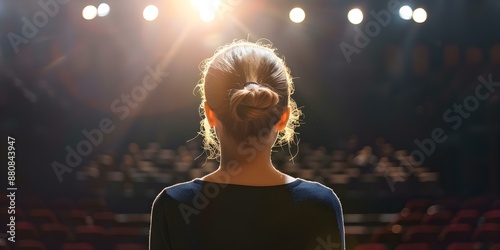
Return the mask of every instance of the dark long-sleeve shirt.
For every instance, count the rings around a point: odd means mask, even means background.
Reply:
[[[195,179],[195,180],[171,186],[162,190],[155,200],[152,207],[150,234],[150,250],[213,249],[250,249],[254,250],[269,249],[310,249],[315,250],[344,249],[344,231],[342,210],[339,200],[331,189],[318,183],[299,179],[287,184],[272,186],[250,186],[216,183]]]

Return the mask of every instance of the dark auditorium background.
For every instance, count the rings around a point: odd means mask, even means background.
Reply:
[[[277,168],[293,176],[317,181],[333,189],[339,197],[344,209],[347,249],[449,249],[500,249],[500,14],[500,2],[493,0],[356,0],[222,0],[218,1],[198,0],[0,0],[0,127],[2,132],[0,209],[1,213],[0,249],[146,249],[151,204],[158,192],[166,186],[200,177],[217,167],[217,161],[207,160],[201,146],[199,106],[201,97],[194,87],[200,79],[202,61],[211,56],[218,47],[240,39],[271,42],[291,70],[295,86],[294,98],[305,115],[298,130],[298,145],[274,149],[273,160]],[[16,243],[10,242],[14,229]]]

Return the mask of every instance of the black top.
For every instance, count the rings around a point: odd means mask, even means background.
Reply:
[[[196,179],[189,182],[182,183],[165,188],[156,198],[152,207],[150,234],[150,250],[156,250],[171,249],[175,250],[186,249],[250,249],[254,250],[269,249],[310,249],[314,250],[345,249],[344,242],[344,231],[342,210],[338,198],[331,189],[318,183],[299,179],[287,184],[272,186],[245,186],[241,185],[216,183]]]

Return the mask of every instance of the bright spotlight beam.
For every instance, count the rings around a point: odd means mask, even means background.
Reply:
[[[427,18],[427,14],[425,10],[422,8],[418,8],[413,11],[413,20],[417,23],[421,23],[425,22]]]
[[[300,23],[304,21],[305,19],[305,11],[301,8],[295,7],[297,8],[294,8],[290,11],[289,16],[290,20],[295,23]]]
[[[109,5],[105,3],[102,3],[98,6],[97,11],[97,15],[101,17],[107,16],[108,15],[110,11],[110,7]]]
[[[92,5],[89,5],[85,7],[84,8],[82,11],[82,17],[86,20],[91,20],[95,18],[97,14],[97,9],[96,7]]]
[[[221,0],[192,0],[191,3],[199,12],[199,16],[202,21],[206,22],[210,22],[214,20],[217,15],[217,11],[219,11],[220,1]]]
[[[402,19],[407,20],[413,19],[412,18],[413,11],[411,7],[407,5],[403,6],[402,6],[399,11],[399,15]]]
[[[357,25],[363,21],[363,14],[361,10],[357,8],[354,8],[349,11],[347,16],[349,21],[353,24]]]
[[[148,21],[152,21],[156,19],[158,16],[159,12],[158,8],[154,5],[149,5],[144,8],[143,15],[144,19]]]

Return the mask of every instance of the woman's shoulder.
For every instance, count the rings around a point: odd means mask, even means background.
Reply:
[[[305,192],[311,192],[315,194],[331,196],[331,195],[335,195],[336,196],[332,188],[326,186],[318,182],[299,178],[296,178],[301,181],[301,185],[297,185],[297,189],[300,191]]]
[[[330,208],[340,209],[340,201],[338,197],[335,193],[333,189],[326,186],[318,182],[301,179],[301,185],[296,186],[293,191],[294,197],[300,201],[308,201],[317,202],[328,205]]]
[[[174,200],[182,202],[183,201],[188,201],[199,192],[200,186],[198,185],[192,180],[192,181],[183,182],[168,186],[161,190],[159,194],[157,196],[155,200],[161,200],[165,201],[170,200]]]

